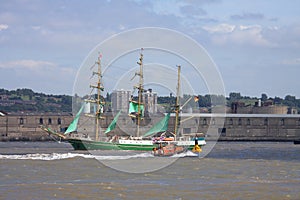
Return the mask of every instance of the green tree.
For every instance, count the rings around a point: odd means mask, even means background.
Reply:
[[[261,95],[261,101],[263,101],[263,102],[268,100],[268,96],[264,93],[262,94]]]

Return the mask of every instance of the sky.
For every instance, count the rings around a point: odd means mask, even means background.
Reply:
[[[174,30],[187,35],[205,48],[217,67],[223,80],[227,96],[231,92],[239,92],[244,96],[251,96],[260,97],[263,92],[270,97],[292,95],[300,98],[300,84],[299,80],[300,70],[300,0],[274,0],[270,1],[264,0],[188,0],[184,1],[168,0],[162,1],[130,0],[108,1],[90,0],[86,1],[78,0],[0,0],[0,88],[10,89],[29,88],[37,92],[52,94],[72,94],[74,81],[81,65],[91,50],[111,36],[131,29],[147,27],[160,27]]]

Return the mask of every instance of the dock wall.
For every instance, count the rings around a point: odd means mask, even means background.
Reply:
[[[229,141],[292,141],[300,138],[300,115],[259,114],[229,114],[225,115],[217,114],[182,114],[180,118],[181,122],[179,127],[179,135],[203,133],[207,139]],[[58,132],[64,132],[74,117],[69,114],[44,114],[24,115],[26,114],[0,116],[0,141],[41,141],[52,140],[52,138],[39,127],[46,126]],[[127,115],[121,115],[117,124],[117,128],[109,134],[128,134],[135,135],[136,131],[135,122]],[[86,133],[93,139],[95,120],[96,119],[84,117],[79,120],[78,131]],[[153,124],[157,122],[162,118],[163,114],[141,121],[141,132],[145,132],[151,128]],[[102,135],[113,118],[112,113],[100,121]],[[171,115],[169,126],[169,130],[173,132],[175,118]]]

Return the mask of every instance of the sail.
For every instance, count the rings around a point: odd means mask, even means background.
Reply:
[[[143,135],[145,137],[147,137],[155,134],[156,133],[166,131],[168,128],[168,124],[170,116],[170,113],[168,113],[165,117],[152,127],[148,132]]]
[[[121,112],[120,110],[116,116],[115,116],[113,120],[108,127],[105,132],[105,134],[113,130],[114,129],[115,129],[118,118],[121,113]]]
[[[129,105],[129,114],[134,113],[138,113],[138,109],[139,105],[137,102],[130,102]],[[142,116],[144,116],[144,105],[140,105],[140,111]]]
[[[73,120],[70,124],[68,128],[64,134],[66,135],[67,134],[73,132],[77,130],[77,126],[79,119],[80,116],[84,108],[85,104],[86,103],[84,103],[78,112]]]

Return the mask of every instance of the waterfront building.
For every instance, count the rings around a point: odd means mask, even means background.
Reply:
[[[145,106],[145,112],[149,114],[153,114],[157,113],[157,93],[153,92],[152,93],[152,89],[150,89],[145,93],[143,95],[143,102]]]
[[[131,98],[131,91],[119,90],[117,91],[113,91],[111,95],[112,111],[118,111],[122,110],[124,112],[128,112],[129,108],[129,101]]]

